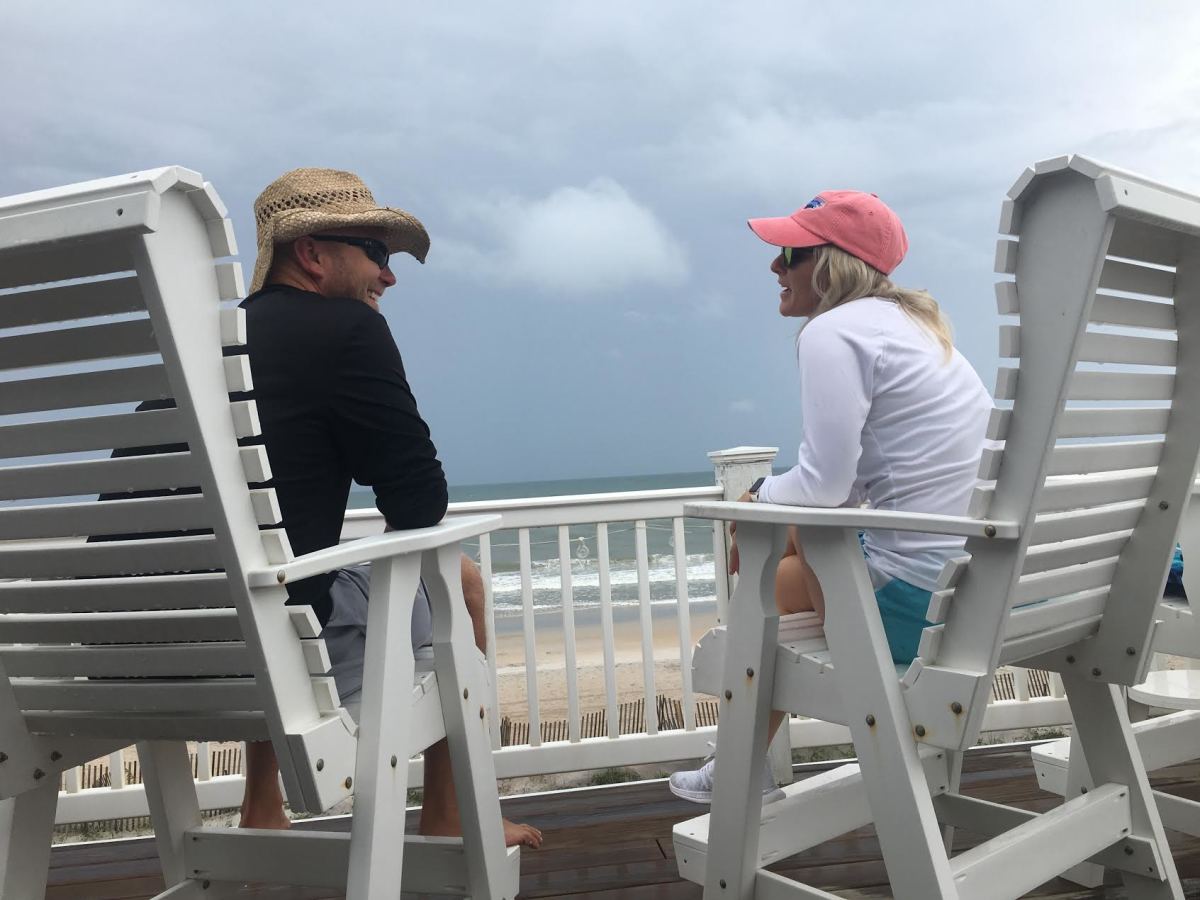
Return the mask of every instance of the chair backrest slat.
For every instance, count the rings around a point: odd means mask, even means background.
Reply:
[[[1047,466],[1047,476],[1081,475],[1093,472],[1114,472],[1124,470],[1156,467],[1161,457],[1163,446],[1162,439],[1136,440],[1112,443],[1087,443],[1063,444],[1055,447]]]
[[[186,437],[180,415],[174,408],[136,412],[0,426],[0,458],[31,457],[52,454],[63,454],[102,449],[122,449],[184,443]]]
[[[77,497],[94,494],[195,488],[199,481],[195,463],[190,452],[174,453],[121,458],[85,460],[15,466],[0,468],[0,498],[11,500],[62,497]]]
[[[57,286],[6,296],[0,307],[0,328],[8,328],[38,325],[127,313],[144,311],[145,307],[136,276],[126,275],[105,280]]]
[[[0,508],[0,540],[35,540],[55,538],[168,533],[204,529],[211,524],[202,495],[185,494],[108,500],[102,506],[94,501],[33,506],[24,508]],[[274,525],[282,519],[274,491],[262,489],[251,491],[251,499],[260,525]]]
[[[162,400],[171,396],[166,370],[160,363],[4,382],[0,382],[0,415],[27,413]]]
[[[154,355],[158,352],[151,323],[145,318],[124,321],[35,332],[0,338],[0,370],[8,370],[100,360],[123,357]]]
[[[3,255],[3,264],[0,268],[0,289],[129,272],[135,268],[133,251],[129,240],[120,238],[82,242],[67,254],[57,248],[40,251],[9,251]]]
[[[7,613],[59,613],[223,607],[231,606],[231,593],[225,573],[199,573],[201,574],[121,577],[101,579],[62,579],[0,583],[0,609]]]
[[[244,641],[192,641],[179,643],[69,646],[42,645],[0,647],[0,659],[9,677],[74,677],[123,678],[136,671],[142,677],[209,677],[254,676],[257,666]],[[323,675],[329,671],[328,656],[322,641],[299,641],[308,674]]]

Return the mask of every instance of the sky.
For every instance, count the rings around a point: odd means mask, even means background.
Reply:
[[[295,166],[326,166],[358,172],[383,204],[405,208],[422,219],[433,239],[427,265],[399,257],[383,308],[452,485],[704,470],[708,451],[741,445],[779,446],[781,464],[794,459],[801,432],[795,342],[799,322],[780,318],[771,251],[746,229],[747,217],[789,214],[823,189],[874,191],[903,218],[911,247],[894,280],[933,292],[953,324],[958,346],[991,388],[997,361],[993,261],[1000,202],[1023,169],[1039,159],[1079,152],[1195,192],[1200,190],[1200,6],[1191,2],[832,3],[675,0],[430,4],[107,0],[103,3],[8,0],[0,7],[0,196],[176,163],[203,173],[229,206],[248,278],[254,255],[253,199],[268,182]]]

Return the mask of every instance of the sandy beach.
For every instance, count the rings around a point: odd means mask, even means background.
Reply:
[[[542,722],[567,718],[566,654],[562,613],[555,612],[536,615],[534,633],[537,675],[538,704]],[[500,715],[517,720],[529,719],[525,637],[522,617],[507,617],[496,620],[497,691]],[[605,709],[603,633],[599,609],[586,609],[575,613],[575,662],[581,714]],[[635,607],[618,607],[613,610],[614,650],[617,703],[644,697],[646,680],[643,666],[640,610]],[[681,696],[681,640],[675,606],[665,605],[653,607],[652,634],[654,665],[654,692],[677,697]],[[690,609],[690,629],[682,659],[690,666],[691,645],[717,620],[714,603],[693,603]]]

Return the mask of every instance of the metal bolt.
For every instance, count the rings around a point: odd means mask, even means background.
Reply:
[[[5,763],[8,759],[8,754],[0,751],[0,763]]]
[[[865,719],[866,724],[871,727],[874,727],[876,721],[874,715],[868,714]]]
[[[1169,509],[1169,502],[1165,501],[1160,501],[1158,505],[1159,509],[1164,511]]]
[[[727,888],[726,887],[726,883],[725,879],[721,879],[719,882],[720,887],[723,889]]]
[[[211,884],[210,880],[204,880],[201,885],[203,890],[208,890]]]
[[[732,691],[727,689],[724,693],[724,696],[727,701],[732,701]]]
[[[926,733],[926,729],[923,725],[917,724],[914,730],[916,735],[919,737],[924,737]]]
[[[1134,855],[1134,849],[1130,846],[1126,845],[1123,849],[1124,854],[1128,856]]]
[[[1088,787],[1084,786],[1080,788],[1080,794],[1084,794],[1088,793]]]
[[[59,761],[62,757],[62,753],[55,750],[50,753],[50,757],[51,761]]]
[[[116,212],[117,217],[118,216],[122,216],[124,211],[123,208],[118,208]]]
[[[396,755],[392,755],[390,759],[390,764],[392,768],[396,768],[398,764],[398,760]]]
[[[746,673],[747,677],[751,677],[751,679],[754,675],[754,671],[753,668],[749,667],[746,669]]]
[[[1066,658],[1066,662],[1069,664],[1074,664],[1076,658],[1072,655],[1068,655]]]
[[[1093,677],[1100,677],[1102,673],[1101,669],[1097,667],[1092,667],[1091,673]]]
[[[480,706],[479,711],[479,717],[482,721],[485,717],[485,708],[482,706]]]
[[[1126,654],[1129,656],[1136,656],[1136,651],[1134,647],[1131,646],[1126,648]]]
[[[315,767],[318,772],[323,771],[325,764],[324,759],[318,759],[316,762]]]
[[[962,704],[957,701],[951,703],[951,709],[954,714],[961,714],[963,710]]]
[[[997,532],[995,526],[990,524],[985,526],[984,531],[986,537],[991,538],[995,537]]]
[[[463,695],[463,699],[466,700],[469,698],[469,689],[464,688]]]
[[[33,773],[33,777],[35,780],[43,778],[45,775],[44,771],[40,769],[35,769]]]
[[[352,777],[347,777],[344,782],[344,788],[349,789],[353,786],[353,781]]]
[[[276,577],[277,583],[282,584],[286,583],[287,576],[286,571],[281,569],[277,572]]]

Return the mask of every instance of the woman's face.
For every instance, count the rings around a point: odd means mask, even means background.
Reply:
[[[813,272],[816,261],[812,252],[803,253],[803,260],[789,268],[786,264],[782,253],[776,256],[771,263],[770,269],[777,277],[781,287],[779,311],[783,317],[810,317],[815,309],[819,300],[812,286]]]

